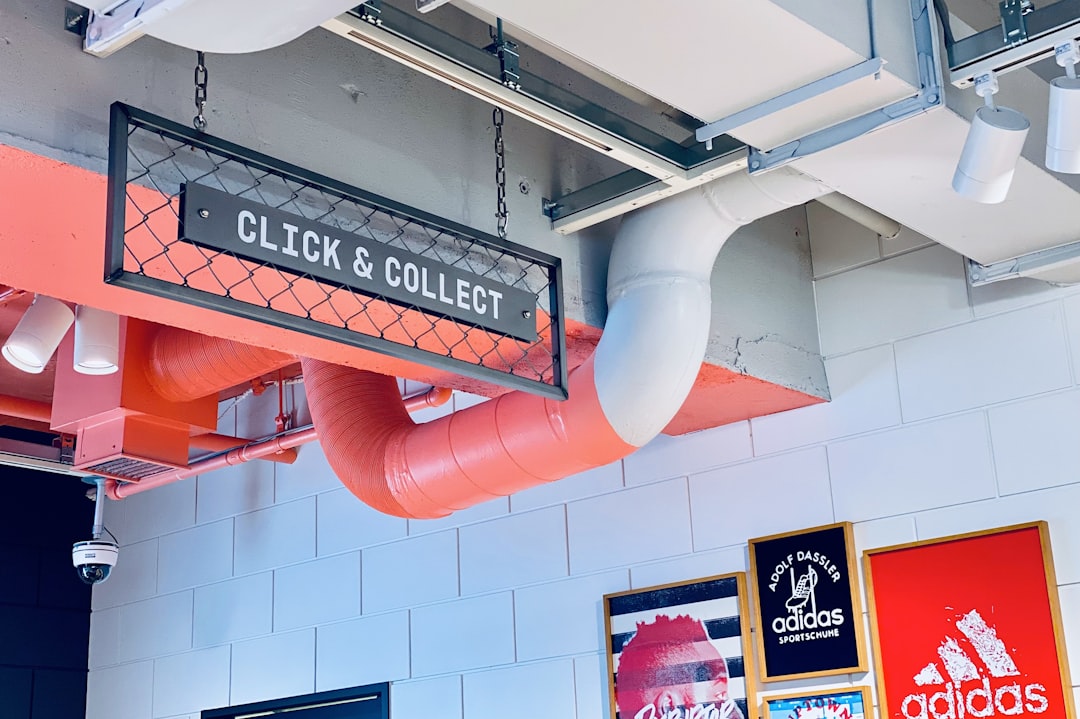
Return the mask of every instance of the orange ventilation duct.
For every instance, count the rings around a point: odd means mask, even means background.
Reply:
[[[174,402],[184,402],[213,395],[294,363],[296,359],[289,354],[170,327],[161,327],[153,341],[147,369],[147,380],[156,393],[165,399]]]

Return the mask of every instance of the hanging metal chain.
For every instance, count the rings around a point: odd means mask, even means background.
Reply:
[[[205,115],[205,108],[207,100],[207,95],[208,73],[205,63],[205,59],[204,52],[198,51],[194,78],[195,84],[195,104],[197,112],[193,120],[193,124],[196,130],[201,132],[206,130],[207,122]]]
[[[503,110],[499,107],[495,107],[493,111],[493,122],[495,133],[494,147],[495,151],[495,176],[497,188],[497,209],[496,213],[497,225],[497,234],[502,239],[506,239],[508,218],[509,214],[506,203],[506,179],[504,141],[503,135],[504,115]]]

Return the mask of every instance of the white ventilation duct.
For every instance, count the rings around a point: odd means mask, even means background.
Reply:
[[[272,0],[173,0],[171,9],[158,20],[147,25],[146,34],[180,46],[212,53],[247,53],[260,51],[286,43],[359,4],[357,0],[305,0],[301,2],[276,2]]]

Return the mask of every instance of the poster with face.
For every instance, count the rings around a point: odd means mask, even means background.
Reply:
[[[881,719],[976,719],[1016,717],[1023,719],[1074,719],[1073,698],[1062,634],[1056,582],[1045,521],[1002,529],[868,551],[864,554]]]
[[[755,597],[754,603],[760,664],[760,676],[763,681],[796,679],[866,671],[864,628],[857,578],[851,523],[837,524],[749,540],[751,584]]]
[[[754,719],[755,709],[745,574],[738,573],[604,596],[612,713],[613,719]]]

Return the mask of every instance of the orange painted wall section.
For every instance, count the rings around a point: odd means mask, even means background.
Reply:
[[[103,282],[106,192],[105,176],[9,146],[0,145],[0,283],[70,302],[84,304],[121,314],[323,361],[444,386],[492,397],[507,391],[499,386],[337,343],[109,285]],[[815,403],[820,399],[713,365],[705,365],[683,410],[664,431],[678,434]],[[566,323],[569,370],[591,356],[601,330],[569,319]],[[176,234],[169,221],[155,227],[161,232]]]

